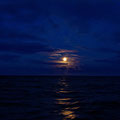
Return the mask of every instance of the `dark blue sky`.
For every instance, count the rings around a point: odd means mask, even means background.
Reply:
[[[74,64],[68,69],[68,74],[73,75],[120,75],[120,0],[0,0],[0,74],[3,75],[52,75],[63,74],[65,70],[64,63],[60,63],[61,57],[66,56],[70,59],[72,59]]]

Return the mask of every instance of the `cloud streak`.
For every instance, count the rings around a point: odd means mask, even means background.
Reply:
[[[2,52],[6,51],[10,52],[11,51],[12,52],[24,54],[31,54],[39,52],[51,52],[55,50],[51,48],[46,45],[45,45],[38,43],[31,42],[27,43],[20,43],[22,42],[18,43],[19,42],[15,43],[16,42],[12,43],[10,43],[6,42],[8,43],[3,42],[1,43],[0,44],[0,51],[4,51]]]
[[[72,62],[74,62],[75,67],[80,66],[82,62],[85,68],[88,68],[87,73],[92,71],[96,74],[95,70],[99,72],[102,69],[100,64],[105,65],[106,69],[104,72],[111,67],[111,72],[113,66],[110,65],[113,63],[119,63],[119,58],[113,56],[119,56],[120,52],[120,17],[120,2],[117,0],[84,0],[71,0],[67,1],[63,0],[43,0],[45,1],[37,0],[23,0],[19,1],[11,0],[0,1],[0,60],[0,66],[6,69],[8,66],[1,63],[7,63],[10,61],[14,61],[16,64],[18,60],[20,61],[19,66],[15,65],[15,69],[19,71],[25,69],[27,72],[26,66],[28,65],[31,69],[31,73],[33,68],[34,74],[38,69],[42,72],[48,69],[55,71],[57,69],[51,66],[62,66],[66,65],[60,59],[65,56],[70,57]],[[83,61],[81,56],[87,59]],[[113,60],[109,60],[109,58],[113,58]],[[7,70],[10,71],[10,68]]]

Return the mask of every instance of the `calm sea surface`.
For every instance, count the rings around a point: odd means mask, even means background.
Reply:
[[[120,120],[120,77],[0,77],[0,120]]]

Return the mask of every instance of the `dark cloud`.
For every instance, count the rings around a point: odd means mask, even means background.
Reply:
[[[11,18],[22,23],[30,22],[28,23],[30,23],[35,21],[40,15],[45,16],[45,14],[48,14],[48,10],[43,6],[44,2],[37,2],[36,0],[34,1],[28,0],[30,1],[26,0],[25,1],[23,0],[19,1],[15,2],[17,1],[12,1],[10,2],[6,0],[6,2],[4,2],[4,3],[0,5],[0,9],[2,17],[6,17],[6,15],[8,15],[8,19],[12,20],[11,19]]]
[[[79,74],[84,75],[94,75],[92,76],[96,75],[103,76],[105,75],[110,76],[114,75],[117,76],[115,75],[119,76],[120,74],[119,70],[120,72],[120,66],[119,65],[110,63],[112,65],[105,65],[107,64],[101,65],[103,64],[97,65],[87,64],[83,67],[81,71],[78,71]]]
[[[53,19],[49,18],[48,18],[48,20],[52,26],[52,27],[56,29],[59,28],[59,24],[57,24]]]
[[[19,42],[21,43],[16,42],[18,43],[13,42],[15,43],[6,42],[8,43],[2,42],[0,44],[0,51],[8,51],[17,53],[30,54],[40,52],[50,52],[54,51],[54,49],[49,47],[46,45],[45,45],[38,43],[33,42],[25,43],[23,43]]]
[[[8,54],[3,53],[5,54],[0,54],[0,61],[6,62],[10,62],[14,61],[14,62],[18,60],[19,60],[20,56],[18,55],[8,53],[10,54],[6,53]]]
[[[38,65],[38,64],[41,65],[39,64],[44,65],[49,65],[53,66],[60,65],[65,65],[65,63],[56,63],[51,61],[47,61],[43,60],[44,61],[38,60],[30,60],[30,62]]]
[[[104,18],[102,19],[117,20],[117,22],[120,18],[119,13],[119,8],[118,1],[116,0],[115,1],[109,0],[109,3],[108,0],[97,1],[79,0],[74,1],[72,0],[66,1],[62,0],[60,1],[52,0],[47,0],[41,1],[37,0],[31,1],[33,0],[28,0],[14,1],[8,2],[10,1],[6,0],[6,4],[4,1],[3,5],[2,3],[0,9],[5,12],[14,14],[19,18],[21,18],[20,21],[23,19],[25,23],[25,20],[29,21],[32,19],[36,20],[39,15],[45,16],[46,15],[48,16],[52,14],[56,14],[60,16],[76,16],[86,18],[86,19],[91,18],[99,19]]]
[[[22,0],[18,1],[14,0],[4,0],[0,2],[0,52],[1,66],[3,61],[7,62],[10,61],[14,61],[19,59],[19,53],[22,57],[23,61],[24,62],[19,64],[19,66],[14,66],[14,70],[11,72],[15,72],[17,69],[17,73],[21,72],[22,73],[31,73],[40,71],[43,73],[52,71],[52,67],[46,68],[49,66],[56,66],[60,64],[53,61],[49,61],[50,55],[54,54],[56,57],[50,56],[57,61],[62,56],[67,56],[73,58],[79,62],[83,62],[77,57],[82,55],[85,58],[90,58],[92,62],[86,60],[83,64],[85,64],[83,71],[85,73],[97,73],[101,72],[105,73],[112,73],[112,68],[118,72],[116,68],[111,66],[111,63],[115,65],[119,63],[119,59],[120,51],[119,47],[120,45],[120,11],[120,6],[119,8],[120,2],[117,0],[84,0],[71,0],[67,1],[63,0]],[[12,67],[3,65],[4,71],[8,68],[8,73]],[[70,52],[69,50],[75,50],[79,52]],[[105,65],[106,63],[105,69],[103,69],[105,66],[101,67],[101,63]],[[28,67],[26,69],[25,66],[27,63]],[[79,74],[81,71],[75,72]],[[117,57],[113,58],[116,54]],[[9,54],[4,54],[7,53],[9,52]],[[38,53],[37,55],[34,53]],[[88,62],[88,64],[84,63]],[[69,51],[63,51],[67,50]],[[44,53],[50,53],[48,54]],[[43,57],[46,56],[46,58]]]
[[[48,41],[46,39],[39,36],[40,37],[26,33],[23,33],[15,31],[5,30],[7,31],[3,30],[3,32],[1,28],[0,33],[1,33],[0,36],[0,40],[13,40],[11,41],[16,40],[26,41],[24,40],[28,41],[32,41],[30,40],[37,41],[42,41],[40,42],[44,41]]]
[[[120,44],[120,29],[118,29],[118,26],[120,26],[119,23],[118,25],[114,25],[113,27],[113,24],[110,28],[106,28],[106,31],[104,31],[104,28],[102,32],[99,32],[93,33],[93,35],[96,39],[97,40],[101,41],[102,42],[105,44],[106,43],[107,45],[107,43],[115,45]],[[110,23],[109,27],[111,25]],[[112,31],[109,31],[110,30]]]
[[[93,19],[106,19],[107,21],[118,22],[119,22],[120,18],[118,1],[114,1],[110,0],[109,3],[107,0],[97,1],[93,0],[95,1],[81,0],[75,0],[77,1],[70,0],[69,2],[67,1],[59,1],[59,2],[54,0],[52,3],[53,3],[52,8],[53,6],[55,10],[56,9],[57,10],[53,13],[57,12],[55,13],[59,15],[66,17],[64,16],[71,18],[71,16],[75,16],[79,18],[80,19],[88,20]],[[56,7],[54,7],[55,5]]]
[[[118,49],[113,48],[109,48],[105,47],[107,48],[103,47],[105,48],[102,47],[101,48],[97,48],[93,49],[96,50],[98,52],[111,53],[120,54],[120,50]]]
[[[113,39],[111,39],[117,43],[120,43],[120,28],[118,31],[117,29],[114,33],[113,31]]]
[[[120,58],[116,57],[112,58],[108,58],[104,59],[96,59],[95,62],[97,62],[109,64],[119,64],[120,62]]]

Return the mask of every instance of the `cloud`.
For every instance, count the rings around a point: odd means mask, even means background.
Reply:
[[[2,54],[4,53],[0,54],[0,61],[7,62],[9,62],[14,61],[14,62],[18,60],[19,60],[20,56],[18,55],[8,53],[10,54],[7,53],[5,54],[6,53]]]
[[[27,43],[23,42],[25,43],[17,42],[9,43],[11,42],[4,43],[6,42],[1,42],[0,45],[0,51],[4,51],[2,52],[6,51],[18,53],[29,54],[40,52],[50,52],[54,51],[54,49],[49,47],[46,45],[44,45],[40,43],[31,42]]]
[[[113,32],[113,39],[112,40],[118,44],[120,44],[120,29],[119,29]]]
[[[63,0],[23,0],[19,1],[11,0],[0,1],[0,44],[1,57],[1,61],[5,61],[9,60],[13,61],[18,59],[16,55],[15,56],[12,54],[18,54],[23,55],[23,59],[24,63],[22,69],[25,69],[24,64],[28,64],[30,66],[34,66],[35,62],[41,70],[49,65],[55,66],[61,63],[55,63],[51,61],[53,60],[60,59],[61,56],[66,56],[74,58],[80,63],[80,57],[81,55],[96,61],[93,66],[93,71],[98,70],[101,63],[107,63],[110,65],[115,62],[118,63],[119,59],[116,58],[112,60],[109,60],[108,57],[111,58],[115,55],[119,56],[120,52],[119,48],[120,46],[120,35],[119,37],[120,29],[120,14],[119,16],[120,6],[119,8],[120,2],[117,0],[86,0],[71,0],[67,1]],[[88,67],[92,63],[88,60]],[[10,52],[10,54],[5,54],[2,52]],[[79,52],[73,51],[73,49],[79,50]],[[95,63],[97,63],[99,67],[95,67]],[[41,59],[44,55],[46,58]],[[32,57],[34,62],[31,63]],[[41,68],[41,64],[43,64],[43,68]],[[92,67],[89,67],[89,72]],[[34,54],[37,56],[32,56]],[[29,61],[24,61],[26,59]],[[49,56],[54,55],[55,56]]]
[[[102,48],[96,48],[94,49],[100,52],[111,53],[120,54],[120,50],[116,50],[115,48],[109,48],[105,47],[107,48],[103,47],[105,48],[101,47]]]
[[[46,39],[39,36],[32,35],[27,33],[23,33],[14,31],[6,30],[2,30],[0,27],[0,32],[1,32],[0,36],[0,40],[12,40],[10,41],[16,40],[27,41],[31,41],[31,40],[35,41],[39,41],[43,42],[44,41],[48,41]]]
[[[110,58],[100,59],[96,59],[95,62],[103,63],[108,64],[117,64],[117,67],[120,62],[120,58],[118,57],[113,57],[115,58]]]
[[[37,54],[36,53],[36,58],[35,56],[28,59],[27,62],[28,60],[31,64],[38,65],[46,67],[62,68],[67,67],[72,68],[76,68],[74,67],[78,66],[80,57],[79,56],[77,53],[76,55],[77,51],[73,50],[57,49],[51,52],[49,52],[49,54],[44,54],[47,53],[48,52],[41,52]],[[67,57],[68,59],[67,63],[66,61],[65,63],[62,58],[64,57]],[[45,55],[41,57],[41,53],[45,53],[43,54]]]
[[[65,65],[65,63],[58,63],[50,61],[48,61],[42,60],[44,61],[38,60],[30,60],[30,62],[38,65],[38,64],[41,65],[48,65],[52,66],[61,65]]]
[[[102,64],[98,62],[96,66],[96,64],[87,64],[83,66],[81,71],[77,71],[80,73],[78,74],[85,75],[83,74],[87,75],[91,75],[95,76],[96,75],[103,76],[107,75],[109,76],[112,75],[110,76],[115,75],[120,75],[120,67],[118,63],[116,64],[114,64],[110,62],[108,66],[108,63],[107,65],[105,61],[105,64]]]
[[[2,2],[0,8],[2,10],[4,10],[4,12],[11,13],[12,13],[17,16],[17,19],[21,21],[24,20],[25,23],[26,19],[28,21],[34,20],[38,18],[40,16],[48,16],[52,14],[57,14],[55,15],[67,17],[76,16],[80,18],[89,19],[93,18],[96,19],[101,19],[101,18],[109,20],[116,20],[118,21],[120,19],[119,14],[119,2],[116,0],[112,1],[114,0],[97,0],[99,1],[91,0],[93,1],[85,0],[78,0],[74,1],[72,0],[66,1],[62,0],[60,1],[52,0],[47,0],[41,1],[37,0],[31,1],[33,0],[23,0],[15,2],[7,0],[5,1],[7,2]]]

